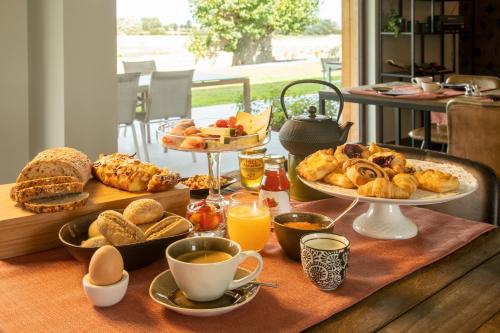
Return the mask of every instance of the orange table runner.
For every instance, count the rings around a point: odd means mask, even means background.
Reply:
[[[354,232],[352,228],[352,220],[367,209],[367,204],[360,204],[335,226],[335,232],[346,236],[351,242],[351,252],[349,268],[346,280],[335,292],[321,292],[305,278],[300,264],[285,257],[273,235],[263,253],[265,266],[261,277],[261,281],[278,281],[279,289],[262,288],[254,300],[236,311],[219,317],[206,318],[186,317],[166,309],[151,300],[148,294],[149,285],[153,278],[166,268],[166,260],[159,261],[145,268],[130,272],[130,284],[125,298],[118,304],[110,308],[95,308],[86,299],[80,282],[86,268],[72,259],[64,249],[57,249],[31,255],[0,261],[0,332],[7,332],[139,332],[143,331],[180,332],[220,332],[224,330],[242,332],[297,332],[324,320],[367,297],[379,289],[407,275],[448,255],[495,226],[466,220],[415,207],[402,207],[403,212],[418,225],[419,235],[411,240],[386,241],[367,238]],[[320,201],[296,205],[298,210],[319,212],[334,217],[350,203],[340,199],[327,199]]]

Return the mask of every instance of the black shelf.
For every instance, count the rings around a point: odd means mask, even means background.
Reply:
[[[456,41],[462,35],[470,35],[474,33],[474,22],[470,23],[471,26],[466,29],[467,31],[432,31],[422,32],[413,30],[416,28],[414,24],[406,24],[409,22],[416,22],[415,11],[416,2],[424,2],[428,4],[428,13],[424,16],[430,16],[429,23],[432,30],[436,16],[445,15],[445,2],[458,2],[465,1],[473,3],[476,0],[398,0],[394,8],[394,2],[386,0],[379,0],[379,22],[378,26],[379,42],[379,81],[383,83],[383,78],[398,78],[401,80],[407,79],[419,75],[425,75],[440,76],[440,80],[444,81],[446,74],[456,73],[457,66],[456,51],[457,46]],[[384,44],[385,38],[395,38],[402,37],[400,43],[410,43],[410,50],[407,60],[398,60],[405,64],[410,68],[409,72],[398,72],[396,68],[384,71],[385,63],[387,59],[384,56]],[[435,60],[440,66],[444,67],[445,63],[445,54],[451,57],[451,63],[447,64],[448,69],[440,71],[419,72],[415,64],[424,64],[431,61],[426,59],[426,48],[427,40],[426,36],[436,36],[440,41],[433,40],[440,44],[432,52],[437,55],[439,60]],[[395,32],[385,31],[385,18],[390,8],[394,9],[401,17],[404,12],[402,29],[406,30],[407,25],[410,31],[402,31],[396,36]],[[445,40],[451,40],[451,47],[445,48]]]
[[[465,31],[457,31],[453,32],[449,31],[451,32],[414,32],[413,34],[416,35],[442,35],[440,34],[449,35],[470,34],[473,32]],[[392,32],[382,31],[379,33],[384,36],[391,36],[396,37],[396,33]],[[397,37],[402,36],[412,36],[412,33],[413,32],[400,32],[398,36]]]

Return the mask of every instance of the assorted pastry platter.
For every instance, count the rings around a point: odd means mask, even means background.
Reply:
[[[182,178],[181,177],[180,182],[190,188],[191,195],[201,196],[208,195],[209,191],[208,176],[206,175],[194,175],[194,176]],[[227,176],[221,176],[221,181],[220,188],[222,189],[227,187],[237,182],[238,181],[236,178]]]
[[[334,149],[327,149],[318,151],[304,159],[297,167],[297,173],[300,180],[310,187],[326,194],[347,199],[359,198],[359,200],[370,203],[368,211],[356,218],[353,224],[353,229],[366,236],[382,239],[405,239],[415,237],[418,232],[417,226],[401,212],[399,205],[421,205],[441,203],[457,199],[469,195],[478,188],[477,179],[460,166],[433,162],[408,159],[401,153],[372,144],[368,147],[358,144],[345,144]]]

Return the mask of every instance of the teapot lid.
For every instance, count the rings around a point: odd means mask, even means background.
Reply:
[[[330,121],[331,119],[332,118],[325,115],[317,114],[317,108],[314,106],[310,106],[307,111],[309,113],[292,117],[295,120],[306,121],[317,122]]]

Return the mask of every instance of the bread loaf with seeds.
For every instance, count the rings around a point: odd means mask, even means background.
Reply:
[[[90,159],[83,153],[75,149],[66,147],[60,147],[56,148],[51,148],[41,152],[23,168],[16,181],[19,182],[42,178],[62,176],[71,176],[76,178],[84,184],[90,179],[91,175],[92,165]]]

